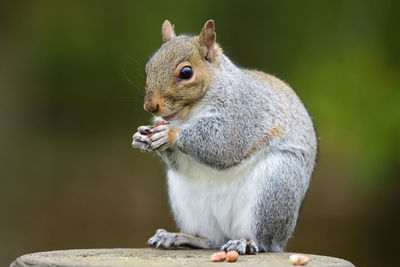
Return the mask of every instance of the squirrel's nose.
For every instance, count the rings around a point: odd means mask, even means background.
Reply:
[[[144,109],[149,112],[154,113],[158,112],[159,108],[159,104],[158,101],[154,100],[149,100],[151,101],[146,101],[144,105]]]

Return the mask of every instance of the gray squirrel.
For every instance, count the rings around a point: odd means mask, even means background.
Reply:
[[[160,229],[147,241],[150,246],[164,249],[180,246],[208,249],[234,250],[241,254],[254,254],[258,252],[276,252],[283,251],[294,230],[298,218],[299,210],[306,193],[314,166],[317,148],[316,137],[311,118],[297,95],[286,83],[271,75],[259,71],[240,68],[233,64],[216,42],[214,20],[208,20],[198,36],[176,35],[170,22],[166,20],[162,26],[162,45],[149,60],[145,66],[146,78],[144,108],[155,116],[154,121],[164,122],[148,126],[141,126],[133,136],[132,145],[144,151],[152,151],[166,164],[169,199],[176,222],[181,232],[173,233]]]

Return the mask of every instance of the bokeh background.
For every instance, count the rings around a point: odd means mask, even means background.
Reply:
[[[0,7],[0,266],[6,266],[19,255],[37,251],[74,248],[145,247],[147,238],[159,227],[176,230],[167,199],[164,172],[160,163],[154,156],[131,149],[131,136],[139,125],[148,125],[151,116],[143,110],[144,66],[149,57],[161,44],[160,26],[167,17],[175,25],[176,33],[198,33],[206,20],[212,18],[216,21],[217,39],[228,56],[239,65],[262,70],[276,75],[292,85],[312,115],[319,138],[319,155],[311,186],[295,233],[286,250],[342,257],[359,266],[393,266],[397,265],[400,234],[400,180],[400,66],[399,1],[215,1],[196,1],[2,1]]]

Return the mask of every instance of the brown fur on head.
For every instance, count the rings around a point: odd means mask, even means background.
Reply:
[[[176,36],[173,27],[167,19],[162,26],[162,37],[163,43],[159,49],[150,59],[146,65],[145,69],[146,73],[146,92],[144,104],[144,109],[158,116],[166,117],[167,121],[176,115],[183,116],[191,106],[203,97],[213,77],[213,72],[214,66],[218,65],[218,59],[222,51],[215,42],[216,35],[213,20],[207,21],[204,26],[199,35],[193,37],[184,35]],[[191,67],[193,75],[187,79],[182,79],[180,76],[181,69],[187,66]]]

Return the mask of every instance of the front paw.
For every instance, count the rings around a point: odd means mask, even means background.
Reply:
[[[163,229],[159,229],[155,232],[157,233],[147,241],[148,245],[151,247],[159,248],[161,249],[165,249],[176,246],[175,245],[176,238],[176,234],[167,232],[167,231]]]
[[[151,151],[150,144],[150,138],[153,134],[152,135],[151,131],[153,128],[153,126],[142,126],[138,127],[137,131],[133,136],[132,146],[135,148],[138,148],[143,151]]]
[[[133,138],[132,145],[134,148],[138,148],[142,151],[151,151],[150,146],[149,148],[150,141],[150,137],[146,134],[140,131],[139,131],[135,133],[132,138]],[[142,126],[138,128],[141,129],[139,128],[144,127],[146,126]]]
[[[160,125],[155,127],[150,130],[150,137],[149,148],[152,150],[156,150],[163,151],[172,146],[175,142],[175,135],[176,137],[175,129],[173,126],[167,125]]]
[[[133,139],[132,146],[140,149],[143,151],[152,151],[156,150],[163,151],[172,146],[175,142],[178,131],[176,128],[171,125],[161,124],[157,126],[140,126],[137,132],[133,135]]]

